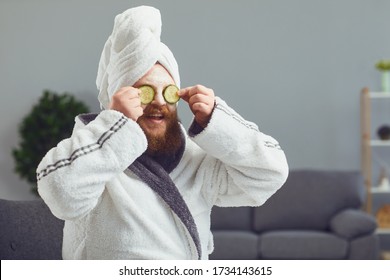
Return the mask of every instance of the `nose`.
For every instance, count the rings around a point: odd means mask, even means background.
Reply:
[[[151,104],[157,105],[159,106],[166,105],[166,102],[164,98],[161,90],[160,90],[158,91],[157,91]]]

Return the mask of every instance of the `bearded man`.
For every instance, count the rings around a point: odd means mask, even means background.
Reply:
[[[287,178],[288,168],[284,153],[275,139],[259,131],[256,125],[243,119],[209,88],[199,85],[181,88],[177,62],[168,47],[160,42],[161,22],[159,10],[151,7],[142,6],[127,10],[115,18],[114,30],[104,46],[97,75],[98,97],[103,109],[100,113],[77,116],[72,136],[62,141],[45,155],[37,169],[38,191],[53,213],[59,218],[65,220],[63,244],[63,259],[207,259],[213,248],[213,238],[210,228],[210,213],[214,205],[225,207],[238,206],[259,206],[281,187]],[[194,115],[188,135],[178,120],[176,97],[186,102]]]

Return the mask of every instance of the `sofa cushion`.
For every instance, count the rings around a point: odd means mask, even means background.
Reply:
[[[49,209],[41,199],[32,201],[11,201],[0,199],[0,228],[2,229],[0,235],[0,259],[28,259],[32,260],[39,259],[61,259],[63,222],[53,216]]]
[[[347,241],[334,235],[323,232],[311,231],[291,231],[273,231],[262,234],[259,239],[259,250],[261,255],[260,257],[264,259],[297,259],[301,260],[312,259],[345,259],[347,255],[348,245]]]
[[[368,235],[357,238],[350,241],[349,252],[348,258],[350,259],[365,260],[376,260],[380,259],[380,244],[379,235],[375,234],[370,234],[372,235]]]
[[[263,205],[255,209],[254,214],[255,219],[254,224],[255,231],[261,232],[267,230],[292,229],[305,229],[324,230],[328,228],[331,217],[341,210],[348,208],[359,208],[363,205],[365,191],[362,176],[360,172],[350,171],[329,171],[307,170],[299,171],[295,170],[290,172],[289,176],[284,186],[280,189]]]
[[[251,230],[253,222],[252,223],[253,215],[253,207],[218,207],[216,206],[212,208],[211,215],[211,230]]]
[[[208,257],[212,260],[235,260],[233,259],[240,260],[258,259],[258,254],[257,250],[258,246],[258,235],[250,232],[242,231],[213,231],[214,241],[214,252]]]
[[[330,222],[330,229],[336,234],[342,237],[349,239],[355,238],[364,235],[368,235],[374,232],[377,227],[376,219],[371,215],[361,210],[353,209],[348,209],[341,212],[334,216]]]

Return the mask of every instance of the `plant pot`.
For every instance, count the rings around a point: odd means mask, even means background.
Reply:
[[[390,92],[390,71],[382,71],[382,91],[385,92]]]

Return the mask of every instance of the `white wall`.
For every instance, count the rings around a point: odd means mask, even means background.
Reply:
[[[14,163],[10,152],[19,142],[17,128],[18,124],[45,89],[61,92],[68,91],[87,102],[94,111],[99,108],[96,98],[95,77],[99,58],[104,43],[112,29],[114,16],[127,8],[143,4],[149,4],[161,9],[163,24],[162,39],[173,51],[180,65],[183,86],[201,83],[210,87],[246,118],[257,123],[261,129],[279,140],[287,155],[291,168],[360,169],[359,92],[366,85],[378,91],[380,84],[380,75],[373,66],[379,58],[390,58],[390,0],[331,0],[327,1],[311,0],[256,0],[138,1],[70,0],[66,1],[40,0],[0,0],[0,87],[2,102],[0,113],[0,198],[13,199],[33,199],[28,186],[13,173]],[[183,123],[188,124],[191,116],[184,103],[180,105]]]

